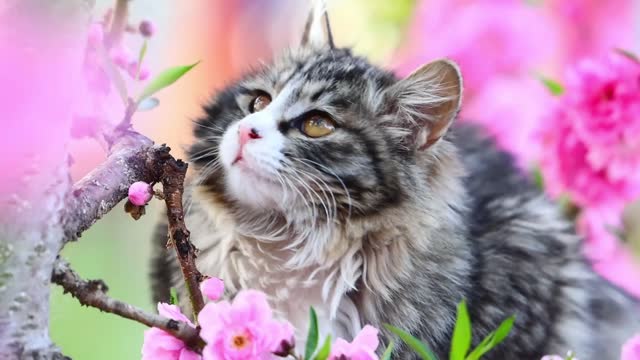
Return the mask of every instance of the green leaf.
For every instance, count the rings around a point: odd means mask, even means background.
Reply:
[[[410,334],[400,329],[388,324],[384,324],[385,328],[393,333],[399,337],[404,342],[416,352],[423,360],[437,360],[437,358],[429,348],[420,340],[416,338]]]
[[[546,86],[550,93],[554,95],[555,96],[559,96],[563,94],[565,90],[563,86],[558,82],[550,78],[545,77],[541,75],[537,75],[542,83]]]
[[[541,170],[540,167],[537,167],[532,170],[532,174],[534,183],[540,190],[544,190],[544,178]]]
[[[492,347],[494,347],[503,341],[507,337],[511,330],[515,321],[515,316],[511,316],[503,321],[496,330],[493,339],[492,343]]]
[[[175,305],[178,304],[178,297],[177,292],[175,288],[171,287],[170,290],[170,299],[169,301],[171,305]]]
[[[380,360],[390,360],[394,347],[394,343],[392,340],[387,347]]]
[[[304,358],[308,360],[311,359],[317,347],[318,341],[318,335],[319,335],[317,315],[312,306],[310,309],[310,323],[308,332],[305,352],[305,356]]]
[[[450,354],[450,360],[464,360],[465,356],[470,348],[472,335],[471,327],[471,323],[467,307],[464,300],[458,304],[457,311],[457,317],[452,339]]]
[[[314,358],[314,360],[325,360],[329,358],[331,347],[331,335],[328,335],[325,339],[325,340],[317,355]]]
[[[136,73],[136,78],[134,79],[139,80],[140,71],[142,63],[147,51],[148,43],[146,39],[145,39],[139,53],[138,58]]]
[[[137,100],[138,103],[150,96],[174,83],[199,63],[200,62],[195,63],[190,65],[173,67],[166,70],[157,75],[154,79],[152,79],[142,91]]]
[[[503,321],[495,331],[486,336],[483,340],[472,352],[465,360],[475,360],[479,359],[486,353],[495,347],[503,341],[507,337],[513,326],[515,320],[515,316],[511,316]]]

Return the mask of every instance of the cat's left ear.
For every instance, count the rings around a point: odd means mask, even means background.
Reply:
[[[428,148],[444,136],[459,111],[462,99],[462,79],[459,67],[452,61],[445,59],[441,59],[422,66],[405,78],[399,81],[389,89],[387,100],[391,102],[398,118],[409,128],[409,142],[417,149],[422,150]]]
[[[311,47],[320,48],[328,46],[330,48],[334,49],[333,34],[332,36],[327,9],[326,0],[312,0],[312,8],[307,19],[304,30],[301,43],[301,47]]]

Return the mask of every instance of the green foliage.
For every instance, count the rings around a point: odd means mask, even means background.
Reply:
[[[136,101],[138,103],[174,83],[188,72],[200,62],[195,63],[190,65],[182,66],[178,66],[170,68],[162,72],[149,82],[138,97]]]
[[[469,316],[467,307],[464,300],[458,304],[457,311],[457,317],[452,339],[450,354],[450,360],[463,360],[471,345],[472,334],[470,317]]]
[[[170,304],[173,305],[177,305],[178,303],[178,297],[177,292],[175,288],[171,287],[170,290]]]
[[[472,342],[472,332],[470,316],[464,299],[458,304],[457,311],[457,317],[452,339],[449,360],[478,360],[489,351],[497,346],[507,337],[513,326],[515,319],[514,315],[503,321],[496,330],[485,337],[475,349],[468,353]],[[402,330],[387,324],[383,325],[390,331],[395,334],[412,349],[424,360],[437,360],[437,358],[425,343]],[[389,351],[389,356],[391,351],[388,348],[385,354]],[[382,357],[387,360],[390,357]]]
[[[310,323],[308,333],[304,359],[310,360],[315,352],[318,344],[318,339],[319,333],[317,315],[314,309],[310,307]]]
[[[148,43],[146,39],[145,39],[141,48],[138,56],[138,60],[136,72],[136,80],[138,80],[139,79],[141,66],[147,51],[148,45]]]
[[[552,95],[557,96],[559,96],[563,94],[565,90],[562,84],[550,78],[541,75],[537,75],[541,82],[542,82]]]
[[[391,355],[393,351],[394,347],[394,343],[392,340],[387,347],[381,358],[381,360],[389,360],[391,359]]]
[[[314,360],[325,360],[329,358],[331,347],[331,337],[329,334],[325,339],[325,340],[317,355],[314,358]]]
[[[532,170],[532,174],[534,182],[534,183],[540,190],[544,190],[544,177],[539,167],[537,167]]]
[[[385,328],[390,331],[396,335],[411,348],[424,360],[437,360],[437,357],[433,353],[428,347],[428,346],[421,341],[410,334],[400,329],[388,324],[384,324]]]

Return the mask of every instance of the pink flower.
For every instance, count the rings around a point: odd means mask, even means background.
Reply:
[[[405,75],[432,58],[449,57],[460,64],[464,78],[466,95],[473,95],[496,75],[515,75],[526,74],[535,66],[550,61],[556,47],[554,25],[539,7],[531,6],[520,0],[486,1],[472,1],[450,0],[446,1],[423,1],[418,9],[413,25],[410,31],[412,41],[407,44],[408,55],[398,70]]]
[[[224,291],[224,283],[221,279],[214,277],[209,278],[200,283],[200,290],[209,300],[214,301],[218,300],[223,295]]]
[[[110,54],[112,59],[115,64],[122,68],[126,68],[130,63],[134,61],[134,58],[130,50],[122,44],[118,44],[111,49]]]
[[[92,23],[89,29],[88,35],[87,38],[88,45],[93,48],[97,47],[101,42],[102,44],[104,37],[104,32],[103,25],[99,23]]]
[[[564,360],[565,358],[563,356],[557,355],[546,355],[542,357],[541,360]]]
[[[329,358],[329,360],[336,360],[343,356],[350,360],[377,360],[378,358],[375,352],[379,344],[378,334],[378,330],[372,326],[366,325],[355,338],[351,343],[349,343],[343,339],[339,338],[333,344]]]
[[[183,341],[176,338],[171,334],[157,328],[152,328],[145,331],[144,336],[144,341],[142,349],[142,360],[197,360],[202,359],[200,355],[188,349]],[[174,320],[186,322],[192,327],[196,326],[183,314],[177,306],[164,303],[158,303],[158,311],[161,315]]]
[[[238,293],[233,302],[223,301],[216,303],[207,303],[198,316],[198,322],[202,328],[201,336],[207,343],[203,351],[204,360],[211,360],[226,359],[230,360],[271,359],[274,353],[282,350],[283,344],[287,345],[293,341],[292,337],[293,329],[290,324],[273,319],[271,310],[264,293],[253,290],[243,290]]]
[[[602,61],[584,60],[569,74],[566,89],[566,94],[556,105],[549,119],[543,122],[541,137],[543,149],[541,166],[551,195],[567,193],[576,204],[582,207],[602,207],[619,208],[640,195],[640,81],[640,64],[619,54],[613,54]]]
[[[145,182],[140,181],[134,183],[129,187],[128,194],[128,198],[131,203],[138,206],[143,206],[147,204],[151,200],[152,196],[152,190],[150,185]]]
[[[130,77],[135,80],[145,80],[149,77],[150,73],[150,71],[148,67],[143,64],[139,66],[141,67],[138,74],[138,62],[133,61],[129,64],[127,68],[127,71]]]
[[[640,334],[636,334],[636,335],[627,341],[622,347],[621,360],[640,360]]]
[[[521,77],[496,76],[475,94],[463,108],[462,117],[472,122],[482,124],[495,139],[499,146],[513,154],[523,170],[530,170],[531,165],[537,162],[541,148],[534,135],[535,131],[539,126],[539,122],[546,114],[546,109],[544,105],[550,102],[550,95],[541,82],[528,75]]]
[[[152,21],[145,20],[140,23],[139,27],[139,31],[141,35],[147,38],[149,38],[153,36],[155,32],[155,25]]]
[[[590,0],[546,0],[540,5],[547,10],[562,30],[557,34],[563,44],[560,50],[564,52],[568,61],[573,61],[582,57],[603,54],[615,47],[630,48],[635,46],[633,31],[626,30],[635,27],[635,9],[633,0],[618,0],[612,1]]]

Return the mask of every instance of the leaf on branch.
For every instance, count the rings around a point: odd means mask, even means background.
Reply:
[[[538,75],[538,77],[543,84],[548,90],[551,94],[555,96],[559,96],[563,94],[565,90],[562,84],[550,78],[546,77],[542,75]]]
[[[184,66],[179,66],[170,68],[162,72],[149,82],[138,97],[137,102],[138,103],[174,83],[183,76],[194,67],[200,63],[198,62],[190,65]]]

